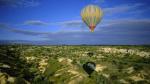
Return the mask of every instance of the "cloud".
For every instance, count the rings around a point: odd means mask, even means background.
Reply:
[[[9,26],[5,23],[0,23],[0,28],[7,28]]]
[[[68,26],[76,28],[78,27],[82,27],[85,26],[85,25],[82,20],[74,20],[70,21],[66,21],[59,23],[62,25],[66,27],[70,27]]]
[[[77,25],[81,24],[83,22],[80,20],[70,20],[72,21],[68,21],[60,22],[60,24],[70,25],[74,25],[74,23]]]
[[[0,23],[0,29],[6,30],[12,32],[26,35],[30,35],[34,36],[41,35],[45,35],[50,34],[45,32],[40,32],[28,31],[16,29],[9,26],[8,24]]]
[[[132,35],[136,34],[134,35],[141,35],[150,33],[150,20],[146,19],[142,19],[140,20],[136,19],[124,20],[123,19],[121,20],[111,21],[106,24],[107,25],[100,27],[104,29],[99,31],[104,32],[108,32],[116,34],[121,34]],[[108,30],[105,30],[106,29]]]
[[[137,3],[136,4],[132,5],[134,4],[124,4],[117,6],[106,8],[102,9],[104,10],[104,15],[109,16],[116,16],[117,14],[117,16],[121,14],[126,14],[124,15],[131,14],[136,14],[136,15],[146,12],[147,9],[147,11],[150,9],[144,8],[146,9],[141,9],[141,7],[145,4]]]
[[[62,32],[52,33],[54,34],[43,36],[46,38],[50,40],[50,41],[57,42],[64,44],[107,44],[105,45],[112,44],[112,45],[119,44],[127,44],[131,45],[144,44],[150,44],[150,20],[141,19],[143,20],[132,19],[134,20],[124,20],[116,21],[112,22],[111,20],[112,24],[110,25],[109,25],[101,27],[100,26],[95,29],[97,30],[93,33],[92,33],[89,31],[81,32],[83,31],[73,32]],[[53,38],[54,37],[56,38]]]
[[[146,44],[150,44],[150,20],[148,19],[139,19],[141,20],[135,19],[130,20],[122,19],[120,20],[110,21],[108,22],[112,25],[98,26],[95,31],[96,32],[91,33],[90,31],[62,31],[64,32],[59,31],[54,33],[50,32],[46,33],[47,32],[38,32],[28,31],[20,30],[12,28],[11,29],[8,25],[2,24],[0,24],[0,28],[9,31],[16,33],[22,34],[35,36],[39,35],[40,36],[44,39],[46,39],[48,40],[44,43],[55,44],[89,44],[94,45],[98,44],[113,45],[117,45],[115,44],[121,45],[126,44],[131,45]],[[68,25],[68,28],[72,26],[74,26],[74,24],[79,24],[79,21],[72,21],[71,25]],[[71,22],[63,22],[63,24],[65,23],[67,24]],[[87,27],[86,30],[88,30]]]
[[[29,7],[38,6],[39,4],[40,3],[36,0],[0,0],[0,6],[4,6],[15,7]]]
[[[40,26],[44,26],[48,25],[48,23],[38,20],[32,20],[24,22],[25,25],[33,25]]]
[[[113,25],[126,24],[124,23],[128,24],[126,23],[130,24],[130,23],[134,25],[135,22],[135,24],[140,23],[140,24],[143,23],[150,23],[150,19],[141,19],[127,18],[122,18],[120,19],[115,19],[105,20],[98,26],[104,27],[113,26]]]
[[[81,31],[85,30],[86,24],[85,26],[85,22],[84,24],[82,20],[71,20],[69,21],[65,21],[53,23],[50,23],[50,25],[55,25],[59,26],[57,25],[61,26],[60,31]]]

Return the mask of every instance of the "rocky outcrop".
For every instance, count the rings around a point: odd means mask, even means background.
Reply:
[[[19,77],[13,77],[9,75],[6,73],[4,73],[0,72],[0,84],[31,84],[31,83],[24,79]]]

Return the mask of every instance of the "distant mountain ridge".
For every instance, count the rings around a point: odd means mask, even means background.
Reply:
[[[98,44],[85,43],[77,44],[73,43],[75,44],[65,43],[67,44],[64,43],[52,41],[36,41],[22,40],[0,40],[0,45],[10,45],[17,44],[30,45],[150,45],[150,44],[144,44],[140,43],[142,44],[138,43],[140,44],[128,43],[107,43],[109,42],[105,43],[98,43],[100,44],[96,43]]]
[[[0,40],[0,45],[9,45],[13,44],[11,45],[16,44],[30,45],[66,45],[64,44],[59,43],[55,42],[57,43],[50,41],[35,41],[21,40]]]
[[[3,45],[8,44],[32,44],[30,45],[34,44],[37,44],[38,42],[37,41],[33,41],[21,40],[0,40],[0,44],[2,45],[5,44]]]

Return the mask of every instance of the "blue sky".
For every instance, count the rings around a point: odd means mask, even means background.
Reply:
[[[35,41],[40,41],[44,43],[53,44],[107,44],[111,45],[118,44],[130,44],[134,45],[141,44],[150,44],[150,7],[149,5],[150,1],[148,0],[0,0],[0,40],[12,40]],[[104,13],[104,15],[100,24],[96,26],[95,32],[91,33],[86,25],[82,22],[81,18],[80,13],[83,7],[88,6],[86,5],[93,4],[97,5],[101,7]]]

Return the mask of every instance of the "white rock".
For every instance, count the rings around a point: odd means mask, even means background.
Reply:
[[[106,68],[108,67],[106,66],[102,66],[104,65],[97,64],[96,67],[95,71],[100,72],[98,71],[102,71]]]

